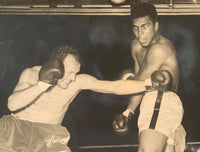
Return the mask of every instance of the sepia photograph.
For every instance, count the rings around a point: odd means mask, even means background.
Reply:
[[[0,104],[0,152],[200,152],[200,68],[200,0],[27,0],[0,0]]]

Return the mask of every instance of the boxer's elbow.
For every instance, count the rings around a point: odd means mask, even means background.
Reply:
[[[9,104],[7,104],[8,109],[12,112],[12,111],[16,111],[17,110],[13,105]]]
[[[16,111],[18,109],[15,103],[16,103],[15,100],[12,95],[8,98],[8,101],[7,106],[10,111]]]
[[[88,83],[85,87],[86,89],[101,93],[111,94],[115,94],[117,95],[122,93],[118,90],[118,84],[117,86],[114,82],[110,81],[105,81],[97,80],[92,83]]]
[[[98,87],[95,88],[99,88],[95,90],[98,90],[100,92],[105,93],[119,95],[124,95],[128,94],[125,86],[122,82],[121,84],[122,81],[102,81],[102,82],[101,86],[100,84],[96,86]]]
[[[13,107],[9,102],[7,105],[8,109],[12,112],[13,111],[15,111],[14,105]]]

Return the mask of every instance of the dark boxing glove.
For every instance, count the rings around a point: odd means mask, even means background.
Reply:
[[[172,84],[173,79],[171,73],[169,71],[165,70],[158,70],[154,72],[153,72],[151,76],[152,86],[154,88],[158,90],[165,91],[169,91],[173,88],[172,87],[173,82]]]
[[[113,122],[112,127],[113,125],[113,129],[117,134],[121,135],[125,135],[129,132],[130,128],[130,120],[133,119],[134,113],[135,112],[130,111],[132,110],[126,109],[123,113],[115,116]]]
[[[51,85],[56,85],[58,80],[62,78],[64,74],[64,65],[62,61],[57,59],[53,59],[49,60],[46,64],[44,64],[39,72],[39,81],[50,84]]]

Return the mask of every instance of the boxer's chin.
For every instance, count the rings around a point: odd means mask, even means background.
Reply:
[[[149,46],[151,42],[147,40],[139,40],[140,45],[145,48]]]
[[[149,43],[145,42],[140,42],[141,46],[145,48],[149,46]]]

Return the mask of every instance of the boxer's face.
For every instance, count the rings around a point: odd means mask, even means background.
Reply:
[[[64,75],[62,79],[58,80],[58,86],[62,88],[66,89],[70,83],[76,80],[76,75],[80,70],[80,63],[76,60],[74,56],[69,54],[64,60],[63,63],[64,63],[65,71]]]
[[[140,43],[143,47],[146,47],[152,43],[158,30],[158,23],[157,21],[154,25],[151,19],[150,20],[149,16],[143,16],[145,17],[140,17],[133,20],[132,23],[133,32]]]

